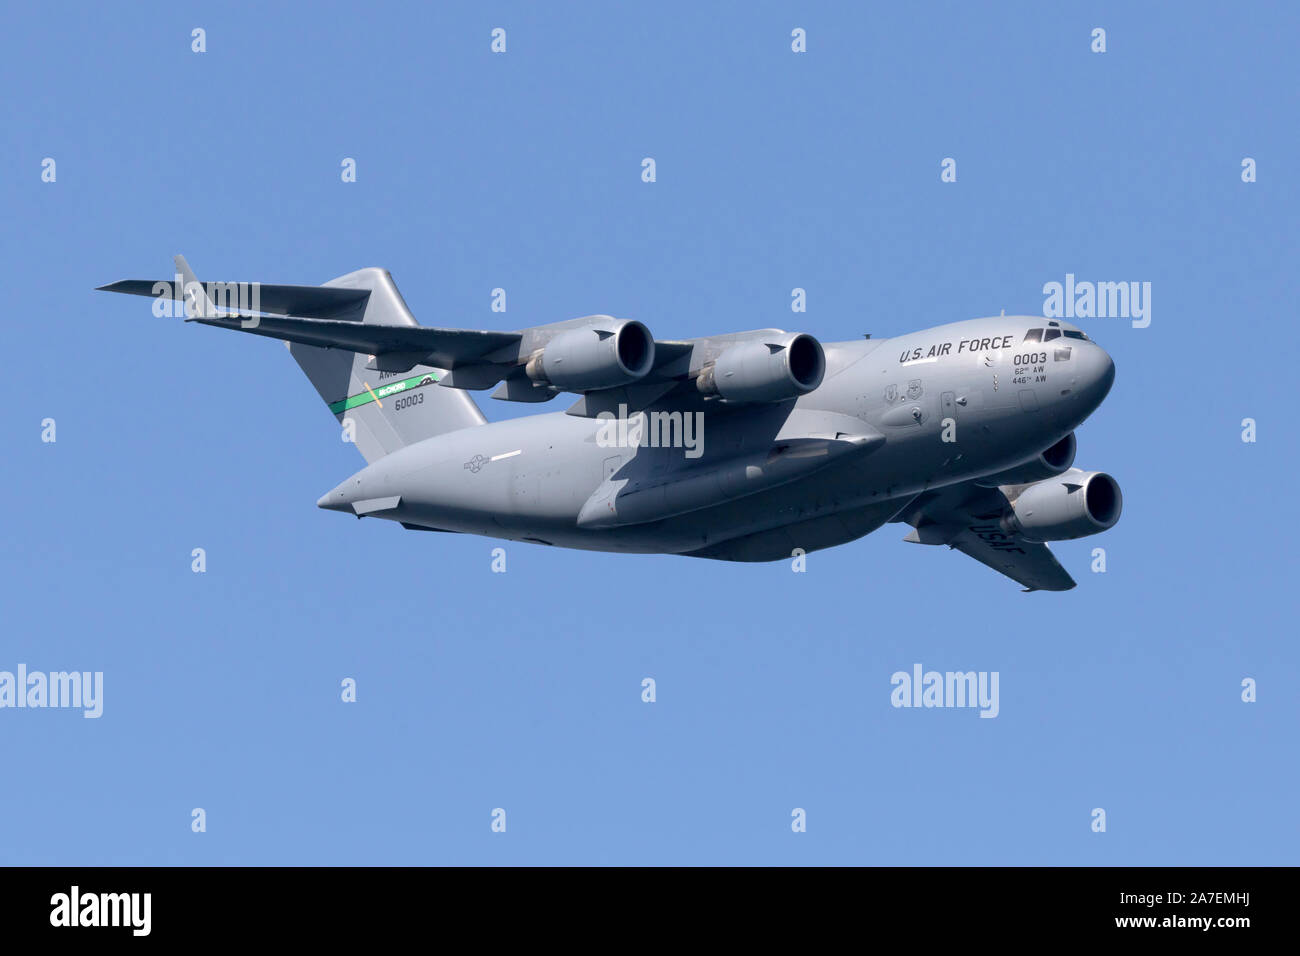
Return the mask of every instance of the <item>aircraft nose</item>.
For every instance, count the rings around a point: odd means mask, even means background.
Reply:
[[[1106,352],[1098,347],[1100,369],[1097,378],[1102,399],[1109,392],[1114,382],[1116,372],[1114,362]]]
[[[1098,346],[1094,346],[1086,351],[1086,366],[1083,376],[1083,390],[1093,408],[1099,405],[1109,393],[1115,378],[1115,365],[1110,356]]]

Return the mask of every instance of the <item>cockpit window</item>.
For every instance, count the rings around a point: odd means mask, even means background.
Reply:
[[[1081,331],[1073,330],[1064,330],[1064,337],[1087,341],[1089,341],[1087,335]]]
[[[1044,342],[1050,341],[1060,337],[1061,333],[1059,329],[1054,329],[1051,328],[1047,329],[1043,338]]]
[[[1022,342],[1040,342],[1042,339],[1043,329],[1032,329],[1027,331],[1027,332]]]

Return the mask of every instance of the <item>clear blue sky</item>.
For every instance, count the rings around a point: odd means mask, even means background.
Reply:
[[[6,501],[0,571],[0,668],[104,671],[104,717],[62,711],[0,710],[0,862],[26,864],[628,863],[1273,864],[1297,862],[1296,426],[1297,12],[1293,4],[885,4],[518,4],[255,4],[14,5],[0,41],[6,336],[13,382],[4,412]],[[1083,320],[1119,368],[1110,399],[1079,431],[1079,465],[1112,472],[1125,490],[1123,521],[1103,537],[1054,546],[1079,588],[1032,595],[960,554],[901,543],[900,525],[808,559],[808,571],[508,545],[508,573],[490,573],[491,539],[411,533],[318,510],[315,499],[362,465],[280,344],[151,316],[148,301],[91,291],[119,277],[168,277],[177,251],[205,278],[315,284],[362,266],[386,266],[424,324],[513,329],[602,311],[643,320],[663,339],[778,325],[833,340],[894,334],[980,315],[1041,311],[1046,281],[1151,281],[1152,325]],[[891,673],[925,668],[1000,672],[1001,715],[890,707]],[[482,398],[489,418],[534,412]],[[1093,546],[1107,548],[1108,573],[1089,573]],[[507,29],[507,54],[488,51],[493,27]],[[808,313],[790,313],[793,287],[807,289]],[[489,311],[492,288],[507,289],[508,313]],[[1240,441],[1242,418],[1258,419],[1258,443]],[[342,158],[357,159],[358,183],[340,182]],[[358,703],[340,702],[342,678],[357,679]],[[957,159],[958,182],[940,183],[942,158]],[[191,28],[207,30],[207,53],[190,52]],[[808,53],[790,52],[792,28],[807,30]],[[1239,700],[1244,677],[1258,680],[1258,703]],[[1092,808],[1106,808],[1108,832],[1090,832]],[[489,832],[494,807],[507,809],[507,833]],[[642,678],[657,680],[658,702],[641,703]],[[1108,30],[1105,55],[1089,52],[1096,26]],[[1257,159],[1258,183],[1240,181],[1245,156]],[[793,807],[807,810],[808,832],[791,833]],[[190,572],[194,547],[207,549],[207,573]],[[207,833],[190,832],[193,807],[206,809]],[[57,419],[57,443],[40,442],[45,417]],[[640,181],[645,156],[657,160],[657,183]],[[43,158],[57,160],[57,182],[41,182]]]

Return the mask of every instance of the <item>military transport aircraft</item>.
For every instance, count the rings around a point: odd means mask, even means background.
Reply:
[[[415,321],[386,269],[366,268],[315,286],[199,282],[179,255],[174,280],[122,280],[103,290],[155,297],[154,314],[185,313],[187,320],[282,339],[368,465],[318,499],[320,508],[395,521],[406,529],[464,533],[606,552],[667,553],[744,562],[772,561],[848,542],[893,521],[911,525],[905,541],[957,549],[1033,590],[1067,590],[1075,585],[1045,544],[1107,531],[1120,517],[1122,495],[1113,477],[1074,468],[1075,430],[1103,401],[1115,379],[1113,361],[1085,333],[1067,322],[1031,316],[1002,316],[959,322],[892,338],[821,344],[810,334],[767,329],[684,340],[656,340],[642,322],[596,315],[509,332],[422,327]],[[494,388],[493,398],[540,403],[566,391],[580,397],[565,411],[489,423],[466,391]]]

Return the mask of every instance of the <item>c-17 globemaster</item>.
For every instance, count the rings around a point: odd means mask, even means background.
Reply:
[[[399,522],[406,529],[457,532],[604,552],[663,553],[745,562],[772,561],[848,542],[893,521],[912,525],[906,541],[956,548],[1033,590],[1067,590],[1075,585],[1045,543],[1091,535],[1112,528],[1122,511],[1119,486],[1109,475],[1074,468],[1075,430],[1105,399],[1115,376],[1111,358],[1081,330],[1064,321],[1028,316],[1002,316],[962,321],[892,338],[822,344],[809,334],[767,329],[686,340],[655,340],[642,322],[597,315],[509,332],[420,327],[385,269],[366,268],[315,286],[199,282],[179,255],[175,280],[122,280],[103,290],[153,296],[169,309],[178,305],[191,321],[281,339],[369,464],[318,499],[320,508]],[[495,399],[541,403],[565,391],[580,396],[568,410],[489,423],[466,391],[495,387]]]

